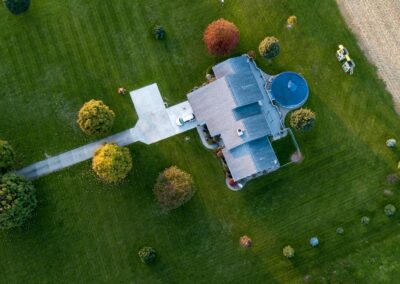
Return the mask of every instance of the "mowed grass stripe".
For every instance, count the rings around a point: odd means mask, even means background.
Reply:
[[[145,4],[113,1],[105,3],[85,2],[64,4],[57,1],[44,0],[27,14],[43,13],[29,18],[36,30],[21,41],[15,40],[13,45],[25,45],[7,52],[17,58],[6,60],[8,66],[0,67],[0,74],[10,73],[11,79],[4,82],[7,97],[1,100],[11,103],[16,113],[33,113],[9,116],[11,110],[0,113],[0,128],[10,141],[18,141],[27,160],[41,158],[44,150],[65,151],[87,139],[67,117],[59,117],[59,104],[78,110],[82,103],[92,98],[104,99],[117,112],[116,131],[131,126],[134,116],[130,100],[114,94],[116,85],[134,89],[156,81],[162,93],[169,103],[181,101],[189,90],[203,81],[206,68],[223,59],[208,56],[202,42],[202,32],[210,21],[223,17],[235,22],[241,30],[241,42],[237,54],[256,48],[259,42],[265,35],[275,35],[281,40],[282,50],[280,56],[269,63],[258,57],[257,62],[267,72],[276,73],[286,70],[301,72],[309,82],[311,94],[308,106],[317,112],[317,126],[310,134],[296,134],[305,156],[303,164],[292,165],[249,184],[245,191],[234,194],[225,188],[221,166],[213,154],[202,147],[195,131],[149,146],[137,144],[130,147],[134,158],[134,169],[125,183],[115,186],[106,186],[98,182],[90,171],[89,161],[35,182],[40,192],[41,204],[31,226],[23,232],[13,232],[13,237],[0,236],[6,243],[1,264],[7,282],[59,282],[61,274],[64,282],[137,282],[141,283],[190,282],[279,282],[302,281],[307,273],[317,280],[323,278],[339,282],[351,281],[353,276],[342,271],[353,269],[368,278],[370,270],[354,264],[349,269],[343,264],[354,251],[365,251],[364,239],[373,245],[395,234],[397,226],[383,214],[382,208],[388,201],[398,206],[399,196],[384,197],[381,192],[386,186],[385,176],[396,169],[397,156],[384,145],[384,140],[400,131],[397,119],[391,111],[390,99],[341,19],[334,2],[290,1],[231,1],[223,8],[214,1],[201,1],[189,4],[184,1],[149,1]],[[159,171],[174,164],[193,174],[198,190],[196,196],[182,208],[168,215],[160,215],[151,191]],[[356,60],[359,71],[352,77],[345,76],[333,55],[338,42],[345,43]],[[154,266],[146,267],[137,259],[137,249],[143,245],[153,245],[159,252],[159,260]],[[150,30],[156,23],[164,26],[168,32],[165,41],[155,41]],[[243,251],[238,244],[239,237],[247,233],[255,241],[251,251]],[[291,243],[298,253],[292,262],[282,257],[282,247]],[[13,41],[9,38],[21,29],[21,22],[15,19],[11,33],[5,32],[0,36],[7,45]],[[291,13],[298,16],[300,24],[293,30],[286,30],[286,19]],[[314,233],[320,237],[321,247],[312,250],[307,242]],[[359,223],[361,215],[370,215],[373,219],[367,228]],[[41,94],[34,102],[29,99],[26,90],[34,90]],[[340,225],[345,228],[345,236],[336,236],[335,229]],[[50,74],[46,87],[35,78],[43,78],[43,74]],[[56,80],[61,65],[65,81]],[[24,121],[33,123],[28,134]],[[332,278],[334,268],[343,273]],[[45,238],[48,244],[43,250],[41,242]],[[29,68],[32,63],[41,66]],[[48,15],[41,7],[49,10]],[[60,94],[53,94],[59,88]]]

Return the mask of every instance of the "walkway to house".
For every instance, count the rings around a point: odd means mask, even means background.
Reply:
[[[134,127],[125,131],[110,136],[89,144],[58,155],[31,165],[17,171],[17,173],[29,179],[34,179],[68,167],[92,158],[95,150],[103,144],[114,142],[121,146],[125,146],[139,141],[147,144],[151,144],[195,128],[197,124],[197,121],[192,121],[181,127],[176,125],[176,119],[183,114],[191,113],[192,109],[187,101],[168,108],[166,108],[156,83],[131,92],[130,95],[135,107],[139,119]]]

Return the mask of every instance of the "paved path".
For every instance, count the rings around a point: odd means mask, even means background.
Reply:
[[[116,143],[121,146],[125,146],[138,141],[138,136],[134,127],[125,131],[108,137],[78,148],[72,150],[39,162],[31,165],[22,169],[17,171],[17,173],[29,179],[33,179],[65,168],[81,162],[92,158],[95,150],[103,144],[107,142],[112,142]]]
[[[183,114],[193,112],[187,101],[166,109],[156,83],[138,90],[130,92],[130,94],[139,118],[137,124],[132,128],[89,144],[58,155],[31,165],[17,171],[17,173],[24,176],[29,179],[34,179],[68,167],[92,158],[95,150],[103,144],[112,142],[122,146],[128,145],[138,141],[148,144],[154,143],[192,129],[196,127],[196,120],[188,123],[181,127],[177,126],[175,122],[177,118]]]
[[[395,107],[398,113],[400,113],[400,36],[399,28],[400,26],[400,0],[337,0],[340,9],[349,26],[357,36],[361,47],[371,62],[377,66],[380,77],[385,81],[388,90],[392,95]]]

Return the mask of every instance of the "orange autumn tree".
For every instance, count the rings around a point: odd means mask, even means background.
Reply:
[[[206,29],[203,36],[203,40],[207,48],[209,53],[213,55],[220,55],[218,56],[226,55],[232,53],[237,46],[239,42],[240,34],[238,29],[235,24],[224,19],[218,19],[210,24]]]

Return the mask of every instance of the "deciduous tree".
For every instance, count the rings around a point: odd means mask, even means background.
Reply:
[[[156,258],[156,251],[154,248],[150,247],[144,247],[140,249],[138,253],[139,257],[143,263],[148,264],[150,264],[154,262]]]
[[[226,55],[232,53],[237,46],[239,42],[240,34],[239,29],[232,23],[224,19],[220,19],[211,23],[206,29],[203,36],[203,40],[207,48],[209,53],[213,55]]]
[[[275,57],[279,54],[280,50],[280,46],[279,41],[278,39],[272,36],[268,37],[267,37],[262,41],[261,42],[259,46],[259,51],[260,55],[264,57],[264,58],[271,59]]]
[[[175,166],[168,168],[161,173],[160,173],[153,191],[156,199],[159,203],[162,208],[167,211],[175,209],[179,207],[187,202],[192,198],[196,191],[193,182],[192,177],[187,173],[181,170]]]
[[[34,186],[24,178],[13,173],[7,173],[2,176],[0,182],[0,229],[8,229],[20,226],[28,219],[35,208],[37,204]]]
[[[0,172],[3,172],[8,170],[13,166],[15,155],[15,153],[13,149],[10,144],[6,141],[2,140],[0,140]]]
[[[291,114],[290,120],[290,124],[295,130],[302,131],[308,131],[312,129],[315,125],[315,121],[316,117],[314,112],[309,109],[303,108],[300,109],[295,111]]]
[[[109,143],[102,146],[95,151],[92,163],[92,168],[99,177],[102,180],[108,183],[114,183],[123,180],[127,175],[132,168],[132,160],[131,155],[129,149],[125,147],[121,147],[118,145],[113,143]]]
[[[109,133],[113,125],[115,116],[114,112],[106,105],[102,101],[98,100],[90,100],[89,102],[85,103],[79,112],[77,121],[80,127],[84,133],[95,136],[102,135]]]

